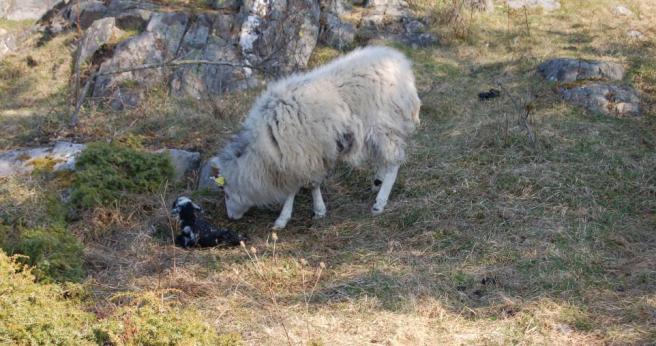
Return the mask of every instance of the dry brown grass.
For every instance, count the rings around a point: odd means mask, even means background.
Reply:
[[[464,41],[453,36],[446,45],[431,49],[405,50],[413,60],[423,103],[422,124],[410,147],[409,160],[402,169],[386,213],[375,219],[367,213],[375,195],[368,190],[371,173],[340,167],[324,188],[329,214],[325,220],[312,221],[310,194],[302,192],[290,224],[274,243],[269,229],[277,211],[255,209],[238,222],[227,221],[220,195],[193,193],[190,184],[152,196],[139,196],[133,204],[91,212],[70,226],[78,235],[98,234],[85,242],[89,279],[100,312],[104,300],[121,292],[166,291],[170,299],[196,307],[221,333],[238,332],[248,344],[523,344],[649,344],[656,340],[656,235],[656,168],[653,81],[656,51],[656,5],[650,1],[624,1],[638,16],[630,18],[612,16],[614,1],[562,1],[563,8],[553,13],[531,12],[475,14],[472,33]],[[215,102],[176,101],[154,90],[142,108],[122,113],[89,107],[81,117],[79,140],[140,136],[148,147],[167,146],[201,150],[210,156],[236,128],[258,91]],[[627,82],[643,92],[645,115],[639,119],[613,119],[592,115],[562,102],[534,71],[539,61],[558,55],[619,61],[628,66]],[[253,239],[244,248],[181,251],[171,245],[168,201],[181,194],[192,195],[215,223],[247,233]],[[480,103],[475,95],[499,82],[521,102],[533,102],[530,124],[538,137],[535,146],[528,142],[525,130],[517,124],[518,113],[508,96]],[[34,189],[27,182],[13,181],[1,200],[22,205],[34,199]],[[625,39],[628,28],[640,30],[648,37],[644,42]],[[2,146],[21,145],[18,135]],[[319,276],[320,262],[326,265]]]

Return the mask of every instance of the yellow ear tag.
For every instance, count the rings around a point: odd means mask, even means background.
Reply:
[[[218,176],[214,178],[215,183],[219,186],[221,187],[225,185],[225,178],[222,176]]]

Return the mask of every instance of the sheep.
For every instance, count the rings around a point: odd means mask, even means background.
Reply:
[[[374,46],[358,49],[308,73],[293,75],[270,84],[254,103],[237,135],[232,138],[219,155],[214,168],[223,187],[227,216],[232,219],[240,219],[252,206],[267,206],[282,203],[283,208],[273,227],[276,231],[285,228],[292,214],[294,198],[301,187],[311,186],[315,219],[326,216],[326,209],[319,186],[339,160],[355,168],[368,164],[376,169],[373,190],[378,192],[371,211],[375,216],[383,212],[401,164],[405,159],[406,140],[420,123],[419,114],[421,103],[416,90],[411,64],[403,54],[391,48]]]
[[[180,223],[181,232],[175,239],[175,244],[185,248],[197,246],[202,247],[210,247],[224,244],[232,246],[240,245],[241,242],[249,239],[242,235],[226,229],[218,229],[214,227],[201,216],[195,214],[201,212],[201,208],[193,202],[187,197],[181,196],[174,201],[171,212],[175,215]]]

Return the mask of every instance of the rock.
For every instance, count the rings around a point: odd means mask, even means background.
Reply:
[[[313,0],[305,0],[273,1],[269,4],[269,0],[255,0],[253,4],[244,8],[247,16],[242,25],[239,39],[239,43],[246,63],[260,66],[269,75],[275,77],[305,68],[318,39],[320,22],[320,10],[318,2]]]
[[[117,45],[111,58],[100,65],[99,72],[104,73],[149,64],[156,64],[171,60],[175,56],[187,26],[188,16],[183,13],[154,13],[151,18],[145,32],[130,38]],[[129,104],[138,103],[139,93],[131,92],[131,90],[148,88],[160,83],[166,79],[167,72],[160,68],[153,68],[108,75],[98,77],[95,83],[93,93],[94,97],[107,98],[113,103],[112,107]],[[130,96],[126,100],[125,95]]]
[[[621,5],[617,5],[619,6],[615,6],[612,11],[615,16],[633,16],[633,12],[625,6]]]
[[[132,109],[137,107],[144,96],[144,92],[136,87],[126,84],[119,88],[115,89],[111,95],[109,104],[111,108],[115,111],[121,111],[127,109]]]
[[[627,32],[627,36],[632,39],[634,39],[641,40],[645,38],[645,35],[641,32],[637,30],[630,30]]]
[[[323,21],[324,21],[320,37],[320,41],[324,44],[340,50],[343,50],[349,47],[353,44],[355,37],[355,27],[350,23],[342,22],[336,14],[332,13],[325,13]]]
[[[465,0],[465,5],[471,9],[476,11],[485,12],[491,13],[494,12],[494,5],[493,0]]]
[[[17,47],[16,42],[16,38],[14,34],[10,33],[5,30],[0,28],[0,57],[15,51]]]
[[[539,65],[538,70],[546,80],[563,83],[569,83],[580,80],[596,80],[600,79],[611,80],[619,80],[623,79],[625,70],[621,64],[611,62],[587,61],[578,59],[561,58],[549,60]]]
[[[321,10],[322,14],[327,13],[336,14],[334,15],[340,16],[346,13],[347,8],[351,8],[350,4],[346,4],[343,0],[319,0]]]
[[[218,191],[219,188],[214,181],[213,178],[218,172],[218,156],[214,156],[209,159],[203,164],[199,174],[198,189],[207,189],[213,191]]]
[[[171,82],[171,93],[175,96],[190,96],[196,98],[207,98],[217,96],[229,91],[243,90],[258,84],[258,79],[246,68],[239,50],[235,43],[234,24],[232,16],[220,14],[202,14],[197,17],[194,23],[190,25],[178,51],[179,56],[183,56],[187,59],[193,59],[225,62],[229,65],[211,65],[207,64],[182,66],[174,71]]]
[[[363,16],[356,36],[363,40],[368,41],[375,39],[382,39],[399,41],[414,47],[421,46],[430,46],[438,41],[431,33],[425,31],[425,25],[420,21],[414,17],[407,3],[402,0],[371,0],[367,5],[367,10]]]
[[[74,170],[76,159],[86,146],[83,144],[77,144],[63,141],[57,143],[52,147],[45,148],[19,149],[14,150],[0,154],[0,177],[4,177],[12,175],[30,173],[37,167],[52,164],[53,171]]]
[[[174,175],[176,181],[180,180],[186,173],[199,167],[200,159],[200,153],[176,149],[163,149],[156,152],[161,153],[168,153],[172,163],[174,170]]]
[[[152,11],[143,9],[130,9],[132,10],[123,11],[116,15],[116,26],[123,30],[130,30],[143,31],[145,28],[152,14]]]
[[[115,26],[116,20],[112,17],[109,17],[97,20],[85,31],[85,34],[80,43],[77,63],[79,64],[84,62],[88,59],[103,45],[109,42],[113,38],[121,34],[121,31]]]
[[[85,29],[91,26],[93,22],[104,17],[107,12],[107,8],[103,1],[85,1],[79,3],[79,8],[77,3],[71,5],[68,11],[69,15],[69,19],[74,26],[79,22],[81,28]]]
[[[560,2],[557,0],[506,0],[506,4],[512,9],[532,8],[536,8],[540,7],[546,11],[552,11],[560,8]]]
[[[207,0],[207,4],[214,9],[219,10],[228,10],[237,11],[242,6],[243,2],[242,0]]]
[[[39,19],[51,9],[63,0],[4,0],[0,2],[0,18],[5,19],[18,21],[19,20],[35,20]]]
[[[607,115],[624,116],[638,116],[640,113],[640,100],[635,90],[629,87],[602,83],[592,83],[585,85],[576,87],[569,89],[561,89],[560,92],[565,100],[569,102],[583,107],[591,111]]]

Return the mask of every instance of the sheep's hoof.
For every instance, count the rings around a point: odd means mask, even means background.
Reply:
[[[315,219],[315,220],[324,218],[326,215],[326,210],[322,210],[324,211],[314,211],[313,214],[313,219]]]
[[[284,229],[286,226],[286,222],[281,222],[277,221],[273,224],[275,225],[272,227],[273,230],[278,231]]]
[[[372,214],[375,216],[382,214],[382,213],[384,209],[383,207],[379,207],[375,205],[374,205],[371,210]]]

